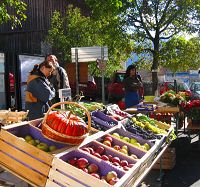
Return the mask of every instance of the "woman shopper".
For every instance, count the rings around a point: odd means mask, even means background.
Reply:
[[[125,75],[124,81],[125,95],[125,104],[126,108],[131,107],[138,104],[140,101],[139,90],[142,86],[142,82],[140,77],[138,75],[136,71],[136,69],[135,65],[129,65],[127,68]]]
[[[26,93],[25,102],[26,107],[25,105],[26,110],[29,110],[28,116],[29,120],[31,120],[43,117],[45,112],[47,112],[50,106],[49,107],[49,103],[55,96],[55,89],[51,86],[49,81],[46,77],[50,76],[54,68],[53,64],[52,63],[47,61],[44,61],[40,64],[36,64],[33,69],[28,76]]]

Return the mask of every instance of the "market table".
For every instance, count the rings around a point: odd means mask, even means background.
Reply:
[[[175,128],[175,132],[177,136],[178,132],[179,116],[180,111],[179,107],[175,106],[170,106],[166,104],[162,103],[152,102],[154,103],[145,102],[144,105],[147,104],[147,106],[150,105],[152,105],[152,109],[150,110],[138,110],[138,107],[136,106],[131,107],[126,109],[125,112],[132,114],[136,114],[141,113],[148,115],[151,114],[156,114],[160,113],[161,114],[165,114],[169,113],[173,114],[174,118]]]

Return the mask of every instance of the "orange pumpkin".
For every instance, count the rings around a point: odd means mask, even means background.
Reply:
[[[79,117],[73,114],[70,113],[72,112],[66,112],[52,111],[47,117],[46,121],[47,125],[53,129],[54,130],[63,134],[70,136],[81,136],[87,133],[87,126],[85,122]]]

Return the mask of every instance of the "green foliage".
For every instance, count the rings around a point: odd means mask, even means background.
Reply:
[[[106,15],[107,13],[112,16],[120,19],[120,24],[122,28],[126,29],[131,36],[132,42],[138,44],[134,48],[133,52],[137,54],[142,53],[148,54],[145,56],[140,55],[139,62],[141,67],[151,66],[151,70],[156,70],[160,67],[161,47],[162,49],[161,41],[166,41],[179,33],[185,32],[192,33],[199,31],[200,0],[134,0],[130,0],[126,1],[122,0],[109,0],[105,2],[104,0],[86,0],[90,5],[92,10],[96,12],[95,16],[102,15]],[[156,71],[155,73],[152,73],[152,80],[154,84],[153,90],[156,90],[158,79]]]
[[[171,70],[172,72],[181,71],[186,71],[189,69],[198,69],[200,64],[200,38],[192,38],[189,40],[187,40],[183,37],[173,37],[172,39],[164,43],[163,42],[163,46],[161,50],[160,57],[162,66],[167,68]]]
[[[26,20],[27,17],[26,17],[25,13],[27,5],[22,1],[20,0],[5,0],[0,2],[0,25],[9,21],[11,22],[12,27],[16,27],[18,25],[22,26],[20,22]]]
[[[109,61],[107,62],[106,75],[110,75],[113,71],[117,69],[121,69],[121,62],[125,61],[129,56],[129,55],[132,50],[132,44],[130,43],[130,39],[126,32],[124,32],[119,23],[119,18],[115,17],[110,17],[107,19],[102,16],[98,19],[94,16],[87,17],[82,15],[80,9],[74,8],[71,4],[67,9],[65,14],[63,17],[59,12],[55,11],[51,20],[51,27],[49,31],[46,39],[53,47],[54,51],[57,55],[59,57],[65,61],[70,62],[71,60],[71,48],[74,47],[102,46],[107,46],[109,54]],[[100,73],[96,67],[96,63],[91,63],[90,69],[93,74],[99,75]]]

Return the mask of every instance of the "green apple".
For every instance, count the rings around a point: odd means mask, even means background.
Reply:
[[[51,151],[55,151],[57,149],[56,146],[52,145],[50,147],[49,145],[49,149],[50,153]]]
[[[128,137],[124,137],[121,139],[127,142],[130,142],[130,138]]]
[[[26,142],[27,142],[33,139],[32,136],[28,135],[27,134],[24,138]]]
[[[111,134],[115,137],[118,138],[120,138],[120,135],[119,134],[115,132],[116,133]]]
[[[149,144],[147,143],[146,142],[143,146],[147,149],[145,150],[149,150],[151,148]]]
[[[136,122],[137,120],[134,116],[132,119],[133,122]]]
[[[30,145],[36,146],[36,143],[34,139],[30,140],[26,143],[32,144]]]
[[[137,143],[137,140],[135,138],[131,138],[130,141],[131,144]]]
[[[128,149],[127,145],[124,145],[120,148],[123,149],[128,150]]]
[[[138,142],[137,141],[134,145],[138,147],[141,147],[140,143]]]
[[[41,143],[37,145],[37,149],[38,148],[46,152],[50,151],[49,150],[49,146],[45,143],[41,142]]]
[[[128,153],[127,149],[120,149],[119,152],[123,153],[128,155]]]
[[[40,140],[36,139],[35,140],[35,141],[37,145],[40,144]]]

